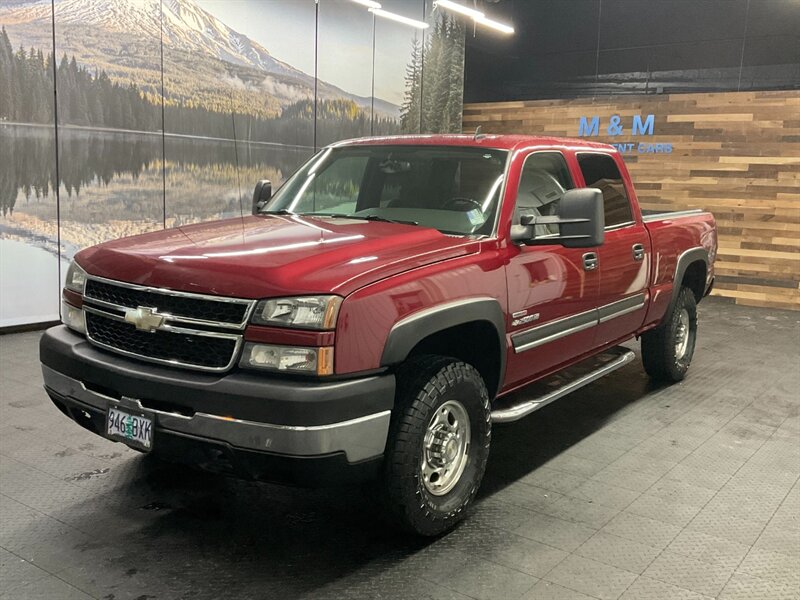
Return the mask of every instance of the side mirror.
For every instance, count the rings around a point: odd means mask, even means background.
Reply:
[[[265,179],[263,180],[259,180],[256,185],[254,191],[252,203],[252,214],[257,214],[266,204],[270,199],[272,195],[272,188],[271,181]]]
[[[595,188],[570,189],[563,195],[559,203],[557,216],[547,216],[525,215],[521,218],[521,224],[511,226],[511,241],[527,245],[544,244],[560,244],[566,247],[582,248],[602,245],[604,238],[604,204],[602,192]],[[560,228],[558,234],[536,237],[534,227],[538,225],[556,225]]]

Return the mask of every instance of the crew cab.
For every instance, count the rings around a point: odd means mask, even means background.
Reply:
[[[69,269],[63,294],[62,325],[47,330],[40,343],[45,390],[62,413],[94,433],[167,459],[248,478],[311,485],[372,480],[392,520],[421,535],[438,535],[459,521],[478,490],[489,454],[492,424],[516,420],[635,359],[621,343],[640,337],[644,367],[653,378],[676,382],[685,376],[695,349],[698,304],[712,289],[717,239],[713,215],[699,211],[643,215],[622,156],[611,146],[568,139],[478,134],[368,138],[332,144],[311,158],[273,194],[268,180],[255,186],[252,215],[149,233],[108,242],[79,251]],[[554,375],[560,383],[540,389],[542,380]]]

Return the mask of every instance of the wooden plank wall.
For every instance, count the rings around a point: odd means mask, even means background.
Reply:
[[[679,209],[702,208],[714,212],[718,224],[720,239],[715,295],[731,298],[739,304],[800,310],[800,93],[794,91],[683,94],[470,104],[464,105],[463,130],[472,133],[479,124],[483,133],[513,133],[577,137],[580,116],[600,116],[600,135],[592,141],[672,143],[672,154],[625,153],[643,209]],[[636,115],[655,114],[654,136],[631,137],[631,118]],[[619,115],[625,128],[621,136],[609,137],[606,130],[612,115]]]

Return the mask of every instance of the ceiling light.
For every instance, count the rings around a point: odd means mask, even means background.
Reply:
[[[436,0],[434,3],[434,8],[439,7],[453,11],[470,17],[474,19],[484,18],[486,16],[483,12],[470,8],[449,0]]]
[[[476,23],[483,25],[496,30],[503,33],[508,34],[513,34],[515,30],[512,26],[484,17],[474,19]]]
[[[419,29],[425,29],[429,27],[427,23],[410,18],[377,8],[370,8],[369,11],[378,16],[399,22]]]
[[[351,0],[354,2],[361,5],[365,6],[369,8],[378,9],[382,8],[382,5],[380,3],[373,0]]]

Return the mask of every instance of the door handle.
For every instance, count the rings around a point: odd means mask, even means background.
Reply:
[[[589,271],[596,270],[598,266],[598,258],[596,252],[588,252],[583,255],[583,262],[584,270]]]
[[[645,254],[645,250],[643,244],[637,243],[632,246],[632,253],[634,261],[643,261]]]

